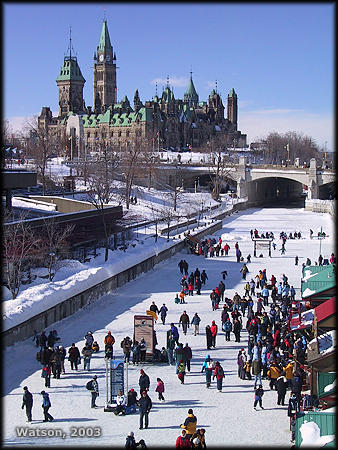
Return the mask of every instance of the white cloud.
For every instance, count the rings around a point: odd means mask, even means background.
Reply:
[[[247,134],[247,143],[253,142],[260,138],[264,137],[271,132],[285,133],[289,131],[292,131],[312,137],[319,146],[324,146],[327,141],[327,151],[334,151],[334,126],[333,117],[326,115],[322,115],[310,113],[303,110],[281,109],[259,110],[239,112],[238,123],[238,128],[245,134]]]
[[[180,77],[172,76],[174,77],[169,77],[169,86],[178,87],[187,87],[189,82],[189,79],[185,77]],[[153,79],[150,83],[152,85],[156,85],[156,82],[158,86],[166,86],[167,84],[167,79],[159,78],[155,78],[157,79]]]

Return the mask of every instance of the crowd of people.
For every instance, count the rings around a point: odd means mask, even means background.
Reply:
[[[292,313],[295,309],[302,310],[301,302],[295,302],[295,288],[289,284],[287,274],[281,273],[279,281],[263,267],[255,274],[250,273],[250,255],[245,264],[237,241],[234,246],[237,262],[243,262],[240,271],[243,283],[243,292],[236,291],[232,299],[226,295],[227,270],[221,271],[218,285],[210,289],[211,311],[219,311],[219,326],[214,319],[205,325],[206,353],[200,372],[204,376],[207,390],[215,383],[217,392],[221,392],[226,374],[220,361],[213,359],[207,351],[220,345],[220,334],[224,333],[224,343],[231,342],[233,333],[234,342],[242,344],[236,362],[239,380],[251,380],[254,393],[253,407],[256,411],[258,405],[262,410],[264,393],[262,380],[269,380],[269,388],[276,391],[276,404],[282,406],[288,405],[287,413],[290,418],[290,425],[294,427],[295,415],[300,409],[302,399],[301,392],[305,377],[304,365],[307,342],[303,335],[292,332],[290,325]],[[51,388],[51,378],[58,380],[66,373],[65,360],[69,362],[69,370],[78,371],[83,361],[83,371],[90,372],[91,356],[101,350],[91,331],[86,332],[82,351],[73,343],[67,350],[59,344],[60,338],[55,329],[46,336],[44,331],[39,335],[35,334],[34,340],[39,349],[35,357],[42,367],[41,375],[46,388]],[[156,350],[157,341],[154,333],[153,362],[174,366],[178,381],[184,385],[186,374],[190,373],[193,354],[192,346],[183,342],[192,327],[191,337],[200,335],[200,323],[204,321],[197,311],[190,317],[184,309],[175,322],[171,322],[166,346]],[[138,380],[139,396],[133,387],[125,394],[119,390],[113,413],[122,416],[139,412],[139,430],[147,429],[149,425],[149,415],[153,405],[149,392],[151,381],[149,376],[142,367]],[[207,289],[208,276],[205,270],[197,268],[191,270],[184,259],[178,263],[180,273],[179,292],[173,300],[177,304],[187,304],[186,298],[201,294],[202,289]],[[197,419],[190,408],[187,419],[181,424],[182,430],[176,441],[176,448],[206,448],[205,429],[197,429]],[[146,362],[147,344],[144,338],[137,341],[127,336],[120,343],[125,362],[135,366]],[[198,253],[208,257],[228,255],[230,246],[221,239],[208,238],[199,244]],[[109,330],[104,339],[104,358],[114,359],[115,338]],[[25,385],[23,397],[22,409],[26,408],[27,421],[32,422],[33,396]],[[99,387],[96,374],[86,385],[91,394],[91,408],[97,408],[96,400],[99,395]],[[164,302],[160,309],[153,300],[148,310],[161,318],[162,325],[166,326],[166,319],[169,309]],[[46,391],[41,391],[43,402],[44,422],[53,421],[48,411],[52,404]],[[126,448],[146,447],[145,440],[135,441],[134,432],[129,432],[126,441]],[[161,378],[157,376],[155,389],[159,402],[164,403],[165,384]],[[260,233],[256,230],[249,230],[252,238],[275,238],[272,232]],[[302,233],[296,231],[292,237],[281,231],[280,240],[300,238]],[[248,333],[247,343],[243,344],[241,333],[245,329]],[[332,253],[329,263],[335,263],[335,257]],[[290,398],[285,399],[289,390]],[[250,280],[245,279],[249,273]]]

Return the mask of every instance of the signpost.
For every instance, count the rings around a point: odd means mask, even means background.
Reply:
[[[254,243],[254,257],[258,256],[257,255],[257,249],[264,249],[268,248],[269,253],[269,257],[271,257],[271,243],[273,239],[274,238],[252,238],[252,240]]]
[[[106,359],[106,407],[105,411],[112,410],[109,407],[115,400],[119,390],[124,391],[124,361],[122,360]]]
[[[146,357],[151,360],[153,356],[154,340],[154,317],[151,315],[134,315],[134,342],[136,341],[140,342],[143,337],[145,341],[147,346]]]

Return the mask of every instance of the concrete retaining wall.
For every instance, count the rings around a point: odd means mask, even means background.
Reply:
[[[61,320],[73,314],[80,309],[89,304],[94,302],[105,294],[108,294],[132,280],[141,274],[150,270],[157,264],[171,257],[184,248],[184,242],[180,241],[170,248],[163,251],[143,261],[76,295],[66,300],[20,324],[2,333],[2,339],[5,347],[33,336],[35,330],[39,333],[43,330]],[[206,235],[210,235],[222,228],[222,221],[216,221],[212,225],[198,233],[194,234],[197,238],[201,238]]]
[[[312,200],[306,199],[305,202],[305,210],[309,210],[315,212],[329,213],[333,216],[335,216],[336,210],[335,200],[330,200],[310,199]]]

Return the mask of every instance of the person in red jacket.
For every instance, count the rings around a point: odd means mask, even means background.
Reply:
[[[182,429],[181,434],[176,440],[176,448],[192,448],[191,445],[190,439],[189,438],[186,434],[186,430]]]
[[[211,332],[211,347],[214,347],[215,349],[216,341],[216,337],[218,329],[217,324],[216,326],[214,319],[212,322],[211,328],[210,326]]]
[[[274,334],[273,335],[274,340],[273,343],[273,347],[280,347],[280,342],[281,338],[280,329],[278,328],[276,328],[276,330]]]
[[[213,380],[216,376],[217,386],[218,392],[222,392],[222,386],[223,378],[225,377],[223,368],[222,367],[219,361],[216,361],[213,376]]]
[[[188,285],[188,294],[189,296],[193,296],[193,291],[194,287],[193,283],[190,282]]]

